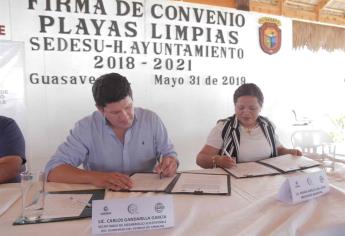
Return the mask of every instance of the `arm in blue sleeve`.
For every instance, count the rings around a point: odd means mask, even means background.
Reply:
[[[90,128],[83,124],[79,122],[75,126],[73,130],[71,130],[69,135],[66,141],[59,146],[56,152],[49,161],[46,165],[45,169],[45,173],[48,175],[49,172],[56,167],[63,164],[67,164],[72,166],[77,167],[86,160],[89,152],[88,142],[89,138],[89,134]]]
[[[156,151],[156,152],[161,154],[164,156],[168,156],[175,157],[178,162],[176,150],[175,152],[174,147],[174,146],[170,139],[169,139],[167,130],[162,121],[158,116],[159,115],[155,115],[153,118],[153,122],[155,123],[156,133],[155,131]]]
[[[0,155],[3,156],[11,156],[13,155],[21,157],[23,165],[26,161],[25,150],[25,143],[23,135],[19,127],[15,121],[13,119],[7,118],[5,128],[0,132],[4,132],[1,134],[5,137],[0,140],[4,140],[3,141],[1,149],[2,150]]]

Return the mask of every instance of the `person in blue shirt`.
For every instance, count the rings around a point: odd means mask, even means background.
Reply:
[[[134,108],[130,84],[126,78],[119,74],[111,73],[100,76],[95,82],[92,88],[93,96],[98,110],[77,122],[64,143],[60,145],[45,167],[48,181],[70,183],[83,183],[90,184],[100,187],[115,190],[129,189],[134,185],[128,175],[136,172],[155,171],[165,176],[173,176],[176,172],[178,165],[177,154],[168,136],[166,128],[159,117],[154,112],[141,108]],[[77,167],[82,164],[83,170]]]
[[[15,121],[12,119],[4,116],[0,116],[0,183],[15,182],[19,182],[20,178],[19,173],[25,169],[24,165],[26,161],[25,152],[25,143],[23,135]]]

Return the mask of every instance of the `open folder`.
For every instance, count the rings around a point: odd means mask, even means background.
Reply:
[[[87,218],[92,216],[92,200],[100,200],[104,199],[105,193],[105,189],[91,189],[89,190],[81,190],[63,191],[47,192],[45,199],[45,209],[43,215],[38,219],[33,220],[20,217],[16,219],[13,225],[21,225],[28,224],[45,223],[63,221],[80,219]]]
[[[320,165],[320,163],[304,156],[295,156],[288,154],[287,155],[277,156],[279,157],[270,158],[254,162],[237,163],[235,167],[223,169],[232,175],[237,178],[243,178],[264,176],[271,175],[282,174],[314,167]]]
[[[158,174],[154,173],[134,173],[131,177],[134,184],[132,188],[127,191],[136,192],[159,192],[170,193],[199,194],[230,195],[231,191],[230,180],[230,176],[227,174],[214,174],[192,173],[179,173],[172,177],[168,177],[160,178]]]

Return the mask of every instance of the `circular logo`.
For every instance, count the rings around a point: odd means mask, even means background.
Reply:
[[[158,213],[164,212],[163,211],[165,207],[162,203],[159,202],[155,204],[155,211]]]
[[[297,180],[295,183],[295,188],[299,188],[300,186]]]
[[[128,205],[128,209],[127,207],[129,213],[132,214],[138,214],[138,208],[136,204],[132,204]]]
[[[313,184],[311,178],[308,177],[307,179],[307,183],[310,185],[312,185]]]
[[[319,178],[320,182],[320,183],[324,183],[325,180],[323,176],[321,174]]]
[[[106,205],[103,209],[106,213],[109,209]]]

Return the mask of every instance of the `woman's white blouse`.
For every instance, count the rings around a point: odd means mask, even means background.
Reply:
[[[255,127],[257,128],[252,129],[250,133],[246,132],[246,130],[240,124],[240,145],[239,149],[238,162],[245,162],[261,160],[270,157],[271,151],[269,144],[260,126]],[[213,147],[217,149],[221,149],[223,144],[223,140],[221,136],[223,128],[224,128],[225,122],[219,122],[211,131],[207,138],[206,144]],[[275,136],[276,146],[278,147],[281,145],[276,134]]]

